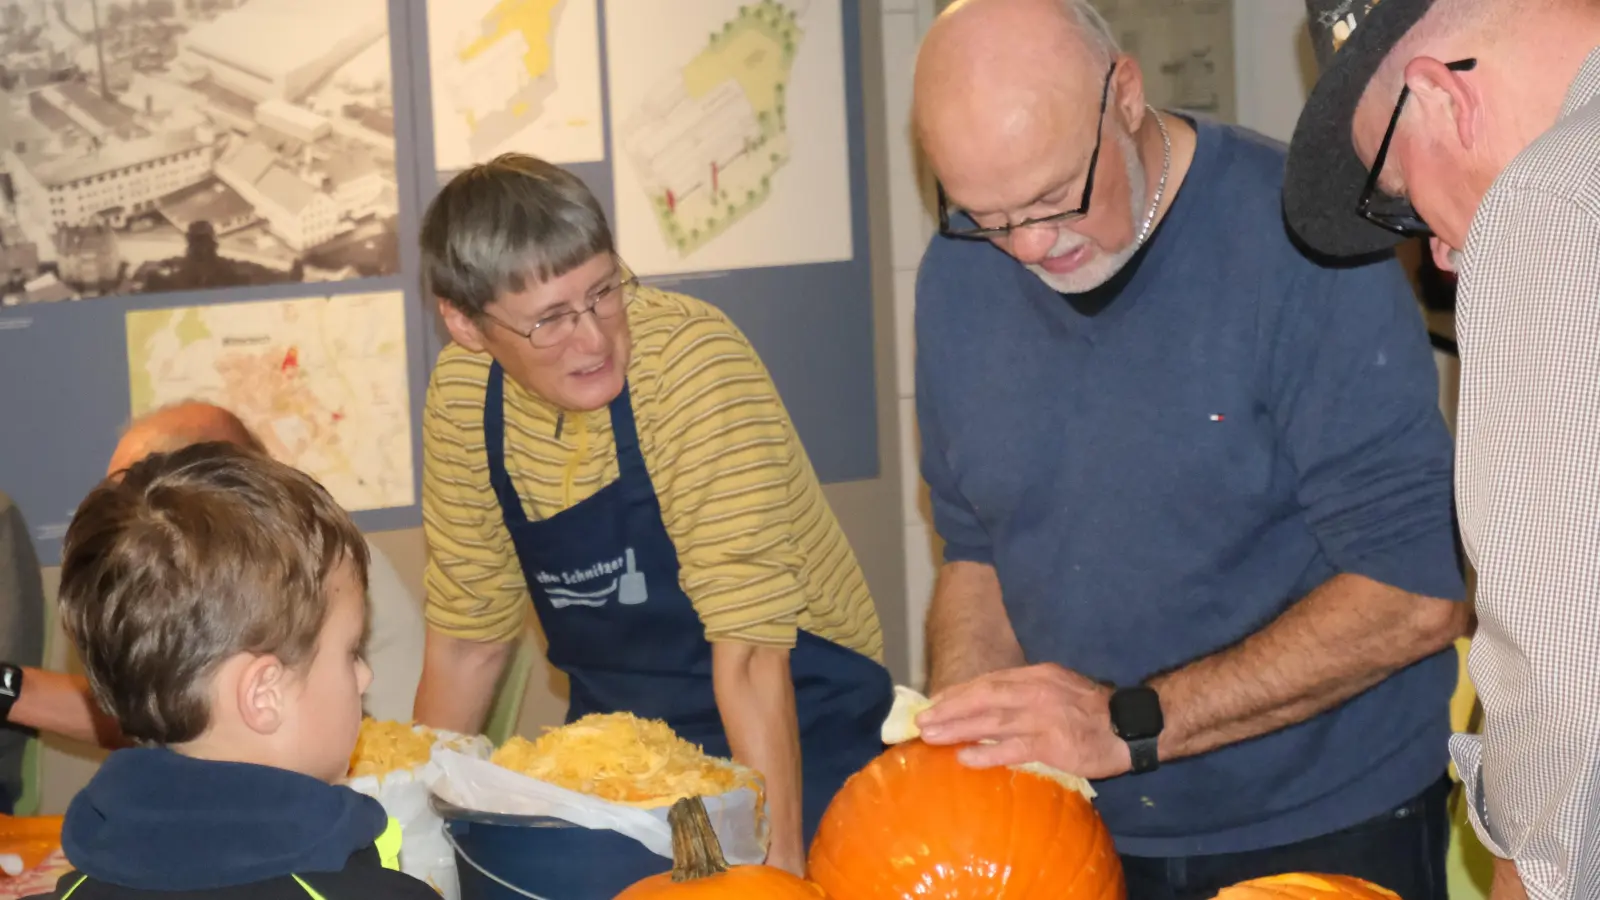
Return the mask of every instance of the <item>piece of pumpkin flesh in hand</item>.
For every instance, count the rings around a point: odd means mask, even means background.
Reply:
[[[881,738],[885,744],[892,746],[920,738],[920,730],[916,723],[916,716],[932,707],[932,702],[920,693],[908,687],[896,686],[894,690],[894,703],[881,728]],[[1050,779],[1092,801],[1098,795],[1086,779],[1037,762],[1029,762],[1010,766],[1014,770],[1026,772]]]

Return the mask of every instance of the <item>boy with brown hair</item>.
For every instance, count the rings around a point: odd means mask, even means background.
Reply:
[[[245,900],[348,900],[364,896],[438,898],[428,885],[393,870],[400,834],[377,801],[332,783],[344,777],[362,718],[362,696],[372,676],[361,654],[366,626],[366,544],[348,517],[314,479],[245,448],[209,442],[148,458],[100,484],[81,504],[65,536],[59,604],[64,627],[79,652],[96,698],[138,748],[114,752],[67,810],[62,846],[75,869],[59,882],[54,896],[79,900],[141,897],[151,892]]]

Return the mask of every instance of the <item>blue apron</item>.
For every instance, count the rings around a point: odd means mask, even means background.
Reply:
[[[732,757],[713,692],[711,647],[704,635],[704,625],[680,585],[677,552],[663,522],[661,509],[641,452],[628,387],[608,406],[619,460],[619,477],[592,496],[547,520],[529,521],[505,467],[504,372],[497,363],[490,372],[485,401],[484,430],[490,477],[547,640],[549,661],[570,678],[569,722],[589,713],[629,712],[640,717],[666,721],[679,735],[717,757]],[[803,823],[807,848],[825,809],[844,781],[883,751],[879,729],[892,704],[892,682],[886,669],[870,658],[801,630],[790,656],[802,751]]]

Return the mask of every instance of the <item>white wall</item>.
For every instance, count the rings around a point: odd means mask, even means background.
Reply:
[[[1288,141],[1310,85],[1314,79],[1314,60],[1306,31],[1306,18],[1303,3],[1280,0],[1234,0],[1234,23],[1237,109],[1240,123],[1277,139]]]
[[[916,268],[924,248],[935,230],[930,183],[921,176],[909,130],[912,76],[917,45],[935,15],[935,0],[886,0],[882,3],[887,142],[896,346],[896,386],[899,408],[903,524],[906,567],[909,667],[913,684],[921,684],[924,670],[922,627],[931,590],[935,560],[932,531],[926,519],[925,489],[918,474],[915,427],[913,368],[914,343],[912,325]]]

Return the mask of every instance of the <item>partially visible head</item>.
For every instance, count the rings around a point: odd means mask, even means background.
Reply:
[[[1378,187],[1387,195],[1407,199],[1432,230],[1435,260],[1447,269],[1465,243],[1473,216],[1492,183],[1515,156],[1552,124],[1578,63],[1593,45],[1600,7],[1596,0],[1435,0],[1427,12],[1390,51],[1364,90],[1352,123],[1352,139],[1359,158],[1372,167],[1403,91],[1407,97],[1379,175]],[[1476,61],[1470,71],[1449,65],[1468,59]],[[1575,46],[1561,37],[1578,35]]]
[[[372,675],[360,655],[366,626],[367,545],[347,515],[314,480],[290,467],[231,444],[201,443],[173,453],[156,453],[103,482],[80,504],[64,539],[59,606],[64,628],[78,650],[96,698],[129,738],[201,757],[276,766],[330,781],[342,778],[358,733],[364,694]]]
[[[264,444],[235,414],[217,405],[193,400],[186,400],[160,408],[136,419],[126,428],[113,452],[107,471],[108,475],[121,471],[153,453],[170,452],[199,443],[212,442],[229,443],[258,453],[267,454]]]
[[[490,354],[520,386],[564,410],[601,409],[621,392],[631,348],[627,319],[621,308],[624,275],[602,208],[579,178],[554,165],[527,155],[507,154],[459,173],[444,186],[425,212],[420,238],[425,278],[453,340],[472,350]],[[526,335],[538,327],[545,335],[571,330],[551,347],[536,347]],[[562,319],[562,314],[584,309],[597,300],[595,314]]]
[[[1109,280],[1133,255],[1148,196],[1148,177],[1134,141],[1146,113],[1141,71],[1133,58],[1122,55],[1107,24],[1087,0],[962,0],[945,11],[927,34],[917,59],[913,116],[917,139],[950,201],[985,228],[1077,209],[1082,201],[1097,134],[1102,136],[1088,216],[1070,225],[1022,228],[996,242],[1052,287],[1065,292],[1085,292]],[[1099,117],[1102,97],[1108,98],[1104,121]],[[1107,74],[1116,63],[1107,92]]]

